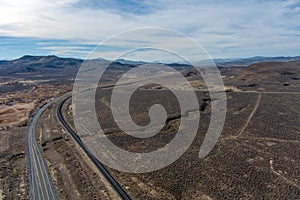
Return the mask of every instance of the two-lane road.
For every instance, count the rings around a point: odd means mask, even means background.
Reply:
[[[55,103],[61,101],[57,107],[57,116],[60,121],[81,147],[85,152],[91,160],[104,176],[108,181],[114,189],[118,196],[122,199],[129,200],[131,199],[124,189],[120,185],[114,178],[102,163],[96,159],[93,155],[85,146],[77,135],[65,121],[61,110],[64,103],[71,97],[71,93],[66,93],[66,94],[54,99],[40,108],[32,119],[30,125],[28,126],[26,140],[26,150],[29,168],[29,199],[46,200],[57,200],[58,196],[56,192],[50,176],[48,170],[47,163],[43,157],[42,152],[36,139],[36,129],[38,121],[43,112],[50,106]]]
[[[71,135],[78,144],[90,159],[92,162],[103,175],[110,184],[120,198],[120,199],[125,200],[131,200],[131,198],[127,193],[112,175],[103,163],[100,162],[84,144],[81,140],[80,138],[74,130],[69,126],[64,117],[62,113],[62,108],[64,104],[71,96],[60,102],[60,103],[57,107],[57,116],[59,120],[65,128]]]
[[[36,131],[37,123],[41,115],[49,106],[58,101],[66,97],[66,94],[53,100],[41,107],[32,119],[29,126],[28,125],[26,140],[26,150],[28,162],[29,170],[29,199],[46,200],[54,200],[58,199],[58,197],[48,171],[47,163],[43,157],[42,152],[36,139]]]

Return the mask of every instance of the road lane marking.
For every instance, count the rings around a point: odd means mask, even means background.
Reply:
[[[41,180],[39,175],[37,171],[36,174],[38,178],[40,185],[39,183],[39,187],[42,193],[42,199],[44,199],[44,194],[41,184]],[[33,155],[34,163],[37,169],[37,164],[34,150],[34,146],[31,146],[31,150]],[[32,143],[32,137],[30,137],[31,145]]]

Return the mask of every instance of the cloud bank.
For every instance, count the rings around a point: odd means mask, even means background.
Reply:
[[[26,52],[37,54],[55,54],[63,56],[85,57],[91,49],[100,42],[111,36],[127,30],[142,27],[160,27],[173,29],[195,39],[207,49],[210,55],[215,58],[238,57],[244,57],[258,55],[272,56],[281,55],[299,55],[300,33],[300,0],[274,1],[263,1],[259,0],[239,1],[230,0],[226,1],[216,0],[208,1],[186,0],[188,1],[154,0],[143,1],[131,0],[122,1],[112,0],[104,0],[100,1],[92,0],[55,0],[51,1],[33,0],[22,1],[0,0],[0,41],[2,53],[1,57],[13,57]],[[118,44],[112,47],[107,47],[103,52],[103,57],[109,56],[110,52],[115,54],[118,50]],[[132,46],[131,42],[122,42],[122,48]],[[19,51],[13,48],[20,46]],[[143,41],[149,40],[144,36]]]

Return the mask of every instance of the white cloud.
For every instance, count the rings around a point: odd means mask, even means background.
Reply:
[[[105,39],[110,36],[126,30],[139,27],[150,26],[170,28],[180,31],[192,37],[202,44],[210,52],[213,57],[229,57],[261,55],[299,54],[298,47],[300,40],[300,25],[299,0],[277,1],[221,1],[217,0],[209,1],[201,1],[191,0],[184,2],[167,0],[159,1],[157,0],[145,2],[139,6],[152,6],[155,11],[141,15],[135,14],[138,7],[130,13],[126,13],[120,10],[120,13],[112,12],[104,8],[81,7],[75,6],[78,0],[56,0],[52,1],[32,0],[21,1],[0,0],[0,35],[33,37],[55,39],[63,39],[76,41],[80,40],[86,43],[97,43]],[[170,42],[162,38],[161,42],[165,42],[167,46]],[[58,47],[57,53],[63,47]],[[183,44],[172,44],[180,46]],[[106,51],[104,55],[110,54]],[[148,40],[150,38],[140,38]],[[125,45],[131,45],[129,42]]]

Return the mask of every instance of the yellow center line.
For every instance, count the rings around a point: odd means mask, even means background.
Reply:
[[[35,187],[32,187],[33,190],[32,191],[33,196],[35,196]],[[31,176],[32,180],[33,182],[33,172],[31,172],[31,173],[32,178]],[[32,151],[31,147],[30,148]],[[29,170],[31,170],[30,168]]]
[[[48,199],[50,199],[49,196],[48,192],[49,192],[47,187],[46,186],[45,178],[44,177],[43,172],[42,174],[41,172],[43,181],[46,191],[46,192]],[[37,162],[40,169],[41,169],[41,166],[39,160],[35,158],[36,154],[34,150],[33,152],[33,148],[32,146],[32,151],[34,155],[34,160],[36,164]],[[38,171],[37,173],[38,179],[39,181],[42,194],[42,199],[44,199],[44,193],[41,185],[41,181]],[[31,136],[30,138],[32,145],[33,143],[32,137]]]
[[[34,163],[36,166],[37,164],[36,165],[37,162],[36,161],[35,154],[33,150],[33,146],[31,146],[31,150],[33,155]],[[43,192],[41,185],[41,183],[39,186],[41,190],[42,194],[42,199],[44,195]],[[41,182],[41,180],[39,175],[36,171],[38,178],[40,184]],[[32,143],[32,139],[30,139],[31,141]]]

